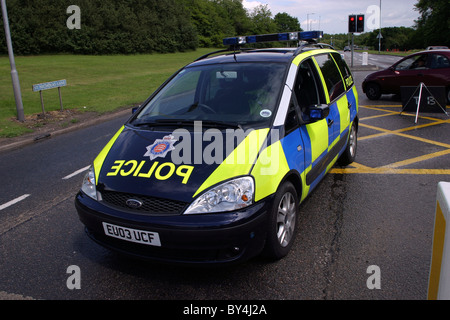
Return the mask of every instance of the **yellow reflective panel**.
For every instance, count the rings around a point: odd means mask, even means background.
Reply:
[[[267,127],[266,129],[252,130],[247,136],[230,154],[206,180],[200,187],[194,195],[193,197],[197,196],[200,193],[208,188],[225,180],[235,177],[249,174],[250,170],[254,163],[260,150],[262,145],[266,139],[269,130]]]
[[[337,100],[337,105],[339,113],[340,119],[340,133],[342,133],[349,127],[350,121],[350,111],[348,105],[348,100],[346,95],[344,94],[342,97]]]
[[[312,56],[325,53],[334,52],[328,49],[319,49],[317,50],[312,50],[306,51],[298,55],[293,61],[293,63],[297,65],[297,66],[300,65],[303,60]]]
[[[96,183],[98,182],[98,178],[104,161],[111,148],[118,137],[121,134],[125,127],[123,125],[108,143],[96,158],[94,161],[94,169],[96,181]]]
[[[312,123],[306,125],[307,130],[310,138],[311,144],[311,161],[313,164],[315,160],[317,160],[320,155],[328,149],[329,142],[328,131],[328,127],[326,119],[325,119]]]
[[[251,173],[255,180],[255,201],[258,201],[276,192],[277,188],[284,177],[290,170],[287,161],[280,141],[278,141],[263,150],[258,158],[258,160]]]
[[[356,110],[358,114],[359,111],[359,98],[358,93],[356,87],[357,86],[353,86],[352,91],[353,89],[353,93],[355,97],[356,103]]]

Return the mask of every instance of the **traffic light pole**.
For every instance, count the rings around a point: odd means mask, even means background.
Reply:
[[[352,33],[351,51],[351,66],[353,69],[354,62],[353,64],[354,58],[354,33]]]
[[[17,114],[17,118],[20,122],[24,122],[24,113],[20,85],[18,74],[16,68],[13,50],[9,25],[5,0],[1,0],[1,6],[5,32],[8,51],[11,68],[11,75],[13,87],[14,94],[16,103]]]

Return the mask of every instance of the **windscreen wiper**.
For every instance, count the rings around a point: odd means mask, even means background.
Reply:
[[[181,119],[156,119],[154,120],[134,123],[130,123],[136,127],[150,127],[173,126],[181,127],[186,126],[195,126],[198,122],[202,127],[215,128],[235,128],[242,129],[241,123],[228,122],[224,121],[206,120],[199,120],[191,119],[193,120]]]
[[[206,126],[212,128],[216,127],[229,128],[233,128],[242,129],[242,127],[240,123],[234,122],[219,121],[213,120],[205,120],[201,121],[202,126]]]

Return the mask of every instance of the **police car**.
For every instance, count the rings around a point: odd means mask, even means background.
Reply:
[[[358,97],[350,70],[339,53],[316,42],[323,34],[318,31],[226,38],[224,42],[228,49],[206,55],[179,70],[151,95],[118,131],[93,162],[75,199],[76,209],[88,235],[103,246],[132,256],[160,261],[193,264],[228,264],[244,261],[262,253],[272,259],[280,259],[287,255],[294,241],[300,204],[307,197],[336,162],[343,166],[350,164],[356,156],[358,121]],[[290,48],[243,48],[246,43],[262,43],[271,41],[296,41],[300,45]]]

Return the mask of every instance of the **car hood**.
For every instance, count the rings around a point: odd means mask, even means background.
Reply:
[[[191,132],[185,129],[182,135],[159,131],[141,130],[131,127],[124,126],[114,137],[94,162],[97,180],[97,187],[100,192],[106,190],[138,195],[143,195],[179,201],[190,202],[202,191],[219,182],[236,176],[249,174],[268,129],[253,130],[239,133],[244,140],[234,139],[228,140],[225,130],[221,131],[216,129],[213,134],[214,138],[208,137],[202,132]],[[247,140],[258,131],[258,141],[257,146],[245,151],[245,155],[240,155],[245,161],[236,165],[230,165],[224,170],[225,160],[235,152],[238,145],[253,145]],[[220,171],[220,176],[215,173]]]

